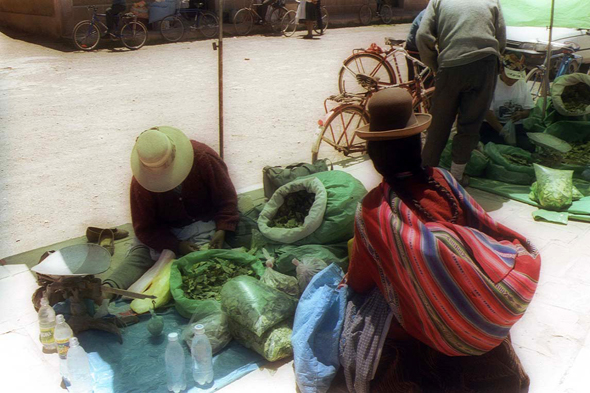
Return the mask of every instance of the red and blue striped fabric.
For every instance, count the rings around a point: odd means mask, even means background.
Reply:
[[[456,181],[446,170],[434,169],[441,173],[463,209],[466,225],[462,226],[443,221],[425,223],[393,193],[385,181],[365,197],[356,214],[355,240],[347,279],[352,288],[368,289],[369,283],[376,284],[387,299],[398,321],[409,334],[442,353],[452,356],[480,355],[498,346],[507,336],[512,325],[522,317],[536,290],[540,269],[540,255],[533,245],[521,235],[494,221]]]

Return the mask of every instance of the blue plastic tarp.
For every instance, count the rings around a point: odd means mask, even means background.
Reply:
[[[167,16],[174,14],[176,10],[176,0],[169,0],[161,2],[154,2],[149,5],[149,23],[157,22],[163,19]]]
[[[175,332],[180,333],[189,321],[178,314],[173,308],[166,311],[158,314],[164,317],[165,325],[163,334],[155,338],[149,334],[146,327],[149,315],[141,316],[140,322],[122,329],[123,344],[119,343],[115,335],[103,331],[93,330],[82,332],[78,335],[81,344],[88,354],[93,372],[95,393],[148,392],[168,392],[164,357],[168,333]],[[182,343],[186,357],[186,366],[187,392],[213,392],[227,385],[267,363],[261,356],[233,341],[213,358],[214,380],[212,384],[204,389],[196,387],[192,375],[192,363],[188,346]]]

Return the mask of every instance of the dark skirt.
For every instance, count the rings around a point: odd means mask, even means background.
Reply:
[[[386,340],[375,378],[371,383],[371,393],[421,393],[426,392],[449,393],[516,393],[528,391],[530,381],[514,351],[509,336],[500,346],[480,356],[463,356],[453,357],[444,355],[414,339],[403,341]]]
[[[302,20],[304,21],[317,21],[318,10],[317,9],[317,4],[312,3],[310,2],[306,2],[305,9],[305,15],[306,15],[305,19]]]

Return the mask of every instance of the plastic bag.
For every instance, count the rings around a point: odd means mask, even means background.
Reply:
[[[292,296],[299,297],[299,288],[297,278],[283,274],[273,270],[274,260],[268,253],[266,249],[263,249],[263,253],[267,259],[265,272],[259,280],[270,287]]]
[[[500,136],[502,136],[504,140],[508,145],[515,146],[516,144],[516,130],[512,120],[509,120],[503,127],[501,131],[500,132]]]
[[[260,336],[273,326],[294,315],[297,304],[296,299],[264,284],[255,278],[248,276],[240,276],[230,280],[222,287],[221,294],[221,305],[222,309],[244,328]]]
[[[323,260],[316,258],[304,258],[300,261],[295,258],[291,261],[296,267],[296,271],[297,279],[299,286],[300,292],[303,293],[305,289],[313,277],[328,266]]]
[[[292,343],[293,347],[295,375],[298,387],[302,393],[318,393],[327,391],[340,365],[338,356],[339,342],[346,310],[348,291],[348,286],[338,287],[344,275],[340,267],[336,264],[332,264],[314,277],[301,297],[295,316],[293,327]]]
[[[238,323],[229,317],[229,330],[234,339],[247,348],[252,349],[266,359],[271,362],[288,357],[293,354],[293,350],[291,342],[292,330],[290,321],[284,321],[269,329],[260,337],[244,328]]]
[[[131,309],[138,314],[147,313],[152,307],[156,308],[160,307],[168,303],[172,298],[170,287],[170,278],[172,263],[169,263],[164,266],[154,278],[147,290],[142,293],[156,296],[156,299],[144,298],[146,299],[134,299],[130,305]]]
[[[186,255],[173,263],[170,274],[170,291],[175,301],[175,308],[182,316],[188,319],[198,312],[202,317],[221,310],[221,306],[220,302],[212,299],[204,300],[197,300],[189,298],[183,290],[183,285],[182,274],[189,268],[198,262],[211,260],[211,258],[221,258],[243,266],[251,266],[254,271],[260,276],[264,273],[264,268],[259,259],[247,253],[238,252],[230,250],[217,250],[199,251]]]
[[[537,181],[536,194],[540,205],[544,208],[550,210],[561,210],[567,208],[572,204],[573,186],[573,170],[558,170],[534,164]]]
[[[171,263],[176,257],[175,253],[167,249],[162,251],[157,262],[148,270],[134,283],[127,289],[130,291],[140,293],[144,292],[149,286],[157,275],[167,264]]]
[[[534,182],[531,186],[531,190],[529,194],[529,198],[534,201],[538,203],[539,201],[537,195],[537,182]],[[579,200],[585,196],[580,192],[576,186],[572,186],[572,201],[576,201]]]
[[[231,341],[232,337],[229,330],[227,313],[222,312],[216,312],[201,319],[196,313],[191,319],[188,325],[183,330],[182,337],[186,344],[191,348],[195,325],[200,324],[204,325],[206,334],[210,342],[212,349],[212,353],[215,354],[225,347]]]

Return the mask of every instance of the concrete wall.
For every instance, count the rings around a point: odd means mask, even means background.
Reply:
[[[111,0],[0,0],[0,26],[5,26],[17,30],[40,35],[45,35],[57,38],[70,36],[75,24],[82,20],[89,18],[90,14],[86,7],[90,5],[98,6],[99,12],[103,13],[111,4]],[[336,19],[340,16],[349,16],[350,21],[356,21],[359,9],[367,0],[322,0],[322,4],[326,6],[332,18]],[[427,6],[429,0],[388,0],[395,10],[413,11],[417,12]],[[224,0],[224,12],[229,16],[233,16],[235,11],[250,4],[252,0]],[[214,10],[217,0],[202,0],[209,4],[209,9]],[[287,8],[295,8],[296,4],[294,0],[287,0]],[[131,0],[127,2],[128,10],[133,3],[140,0]],[[373,9],[375,5],[375,0],[368,0]]]

